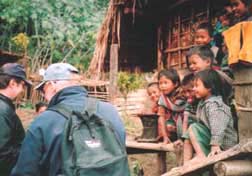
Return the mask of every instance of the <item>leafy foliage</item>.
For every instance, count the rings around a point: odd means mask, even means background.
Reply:
[[[117,81],[119,89],[119,90],[123,95],[124,99],[128,99],[127,98],[128,93],[135,90],[139,88],[143,85],[143,81],[142,77],[138,74],[132,74],[125,72],[119,72],[118,77],[118,81]]]
[[[12,51],[21,52],[20,48],[16,49],[11,39],[20,35],[26,33],[29,38],[29,45],[27,45],[27,53],[31,59],[40,59],[40,61],[46,62],[50,60],[54,62],[59,61],[67,61],[81,68],[87,67],[94,50],[95,38],[96,32],[104,16],[109,0],[50,0],[46,1],[34,0],[1,0],[0,5],[1,9],[0,14],[0,32],[1,30],[0,40],[1,48]],[[23,46],[19,45],[17,46],[21,47]],[[33,61],[30,62],[34,64]]]

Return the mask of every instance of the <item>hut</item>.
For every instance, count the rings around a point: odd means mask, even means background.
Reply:
[[[108,11],[102,25],[100,30],[97,35],[97,41],[94,56],[91,62],[88,72],[96,80],[104,78],[104,73],[109,71],[110,87],[110,94],[116,96],[116,83],[118,71],[143,72],[149,72],[155,69],[159,70],[163,68],[174,68],[182,70],[186,67],[185,55],[188,50],[193,44],[193,40],[194,30],[197,25],[202,22],[208,22],[214,25],[216,21],[215,14],[218,10],[222,9],[227,0],[218,1],[218,0],[135,0],[110,0]],[[167,175],[188,175],[201,169],[212,168],[216,162],[224,160],[236,159],[243,160],[241,169],[238,173],[238,176],[243,171],[247,171],[244,166],[250,166],[251,162],[244,156],[250,156],[251,152],[251,140],[247,140],[246,142],[237,146],[216,158],[211,158],[193,167],[181,167]],[[251,136],[251,131],[249,125],[251,120],[238,119],[241,125],[243,120],[247,125],[242,131],[247,134],[238,134],[247,139]],[[221,163],[214,166],[217,173],[225,167],[232,169],[227,172],[232,173],[233,163]]]
[[[96,73],[96,78],[102,78],[102,73],[111,71],[112,66],[117,66],[118,70],[135,71],[148,72],[158,68],[168,67],[185,68],[184,52],[193,44],[193,34],[195,26],[200,22],[207,21],[213,24],[216,22],[214,14],[223,7],[226,1],[208,0],[203,1],[201,0],[172,0],[168,1],[164,0],[111,0],[109,4],[108,11],[98,34],[94,56],[91,62],[89,69],[89,74]]]
[[[89,75],[95,79],[104,79],[104,73],[109,73],[110,85],[110,94],[115,95],[116,79],[117,71],[142,72],[150,72],[164,68],[168,68],[173,67],[177,69],[182,69],[186,67],[185,54],[189,47],[193,46],[193,34],[195,26],[202,21],[207,21],[214,24],[216,20],[214,14],[223,7],[226,1],[208,0],[204,1],[200,0],[130,0],[110,0],[108,10],[100,30],[97,35],[97,39],[95,51],[88,70]]]

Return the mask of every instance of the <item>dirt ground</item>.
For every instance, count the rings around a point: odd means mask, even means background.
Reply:
[[[157,154],[139,154],[137,155],[129,155],[128,159],[130,164],[131,169],[132,169],[136,168],[137,170],[141,168],[143,169],[144,175],[145,176],[158,176],[157,158]],[[132,118],[127,119],[127,121],[124,120],[124,122],[126,126],[127,135],[129,138],[133,138],[141,135],[142,127],[140,120],[136,117],[132,117]],[[35,110],[29,109],[17,109],[17,112],[25,128],[26,129],[33,120],[36,115]],[[175,154],[171,153],[167,153],[167,169],[169,170],[176,165],[175,160],[176,158]],[[139,176],[141,175],[132,174],[132,176]]]

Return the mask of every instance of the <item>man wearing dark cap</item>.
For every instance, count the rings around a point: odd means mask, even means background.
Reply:
[[[11,170],[15,164],[18,156],[22,141],[25,135],[25,132],[20,120],[15,111],[15,107],[12,101],[24,90],[24,85],[32,85],[27,79],[26,81],[26,76],[24,68],[20,65],[15,63],[10,63],[3,65],[0,69],[0,122],[1,126],[0,131],[0,176],[9,176]]]

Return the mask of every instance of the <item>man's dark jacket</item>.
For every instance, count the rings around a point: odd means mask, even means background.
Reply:
[[[11,174],[11,176],[56,176],[61,174],[61,170],[62,164],[60,152],[61,147],[62,135],[64,129],[64,125],[66,120],[64,116],[54,111],[48,110],[40,114],[32,123],[27,131],[26,136],[23,142],[18,161]],[[54,95],[48,106],[50,108],[58,104],[62,104],[68,107],[72,110],[82,111],[85,107],[87,98],[87,94],[86,90],[82,87],[78,86],[74,86],[65,88]],[[125,141],[125,132],[123,124],[116,109],[112,105],[108,103],[103,102],[99,102],[97,106],[97,113],[106,120],[110,121],[114,126],[115,131],[119,138],[122,143],[126,142]]]
[[[18,156],[22,141],[23,141],[25,134],[25,132],[21,122],[17,115],[15,111],[15,107],[10,99],[1,94],[0,95],[0,147],[0,175],[3,176],[9,176],[12,168],[15,164]]]

